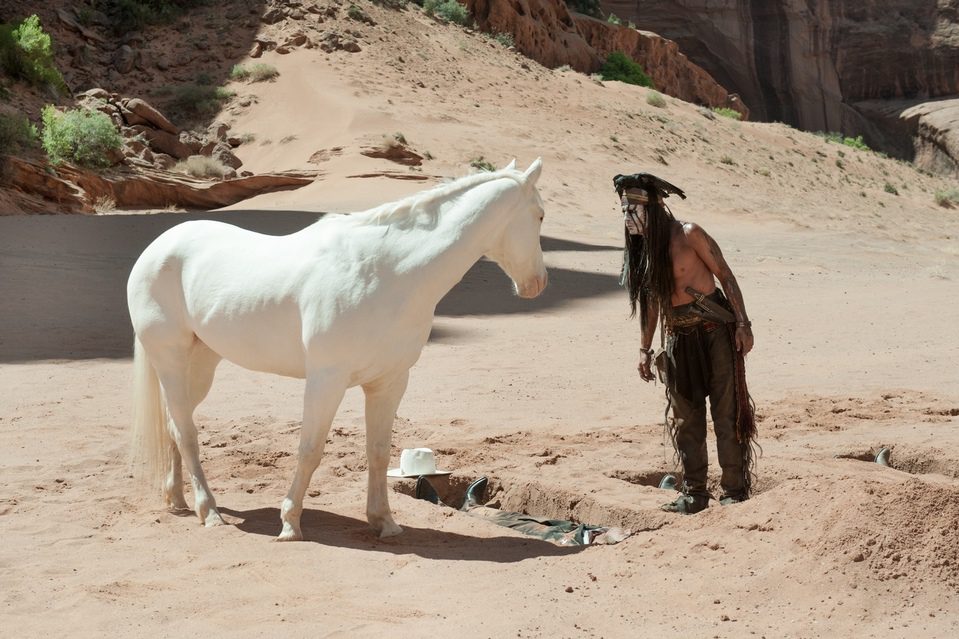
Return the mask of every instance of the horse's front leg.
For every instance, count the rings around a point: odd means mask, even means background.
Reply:
[[[318,466],[324,451],[326,439],[336,412],[346,390],[346,384],[341,376],[324,371],[315,373],[308,373],[304,399],[304,414],[300,438],[298,461],[292,485],[281,507],[282,530],[277,538],[278,541],[297,541],[303,539],[300,523],[303,499],[313,474]]]
[[[388,500],[386,474],[389,461],[393,425],[397,409],[408,384],[409,371],[406,370],[401,374],[363,386],[366,399],[365,411],[366,419],[368,471],[368,489],[367,516],[370,526],[381,538],[396,535],[403,531],[393,520]]]

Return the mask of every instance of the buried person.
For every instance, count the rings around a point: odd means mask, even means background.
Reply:
[[[471,516],[481,518],[528,535],[562,546],[572,546],[598,544],[615,544],[627,538],[632,533],[621,528],[580,524],[567,520],[554,520],[535,517],[517,512],[503,511],[480,504],[488,483],[487,477],[482,477],[468,486],[462,506],[458,509]],[[438,494],[425,476],[419,476],[415,488],[415,497],[438,505],[445,506],[440,500]]]
[[[683,468],[682,495],[661,507],[666,511],[693,514],[707,508],[710,497],[707,486],[706,398],[710,405],[722,475],[720,504],[727,505],[749,499],[753,475],[753,447],[756,437],[754,410],[745,382],[744,357],[753,348],[753,337],[739,285],[716,242],[698,224],[676,220],[663,200],[671,194],[686,198],[680,189],[652,175],[641,173],[616,176],[612,181],[623,206],[626,246],[621,284],[627,288],[633,317],[640,308],[641,345],[638,372],[645,382],[654,380],[652,342],[658,323],[665,348],[655,362],[665,386],[667,402],[667,427]]]

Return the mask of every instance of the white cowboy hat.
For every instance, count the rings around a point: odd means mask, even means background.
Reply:
[[[414,449],[403,449],[400,458],[400,464],[399,468],[389,469],[387,475],[391,477],[411,477],[441,475],[448,475],[453,471],[439,470],[436,467],[434,454],[432,450],[428,448],[416,448]]]

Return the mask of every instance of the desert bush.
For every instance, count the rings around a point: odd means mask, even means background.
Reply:
[[[13,154],[28,148],[35,147],[38,139],[38,133],[36,128],[25,116],[18,114],[9,115],[0,113],[0,154]]]
[[[175,164],[172,170],[175,172],[181,172],[199,178],[221,178],[230,172],[230,168],[217,160],[208,156],[198,155],[194,155]]]
[[[110,213],[116,210],[116,202],[114,198],[109,196],[100,196],[94,201],[92,207],[97,214]]]
[[[654,83],[643,70],[641,66],[622,52],[617,51],[610,54],[600,70],[600,74],[603,80],[610,81],[620,81],[631,84],[652,88]]]
[[[39,87],[49,86],[58,90],[66,90],[66,85],[54,62],[51,39],[42,29],[38,16],[31,15],[18,24],[0,24],[0,68],[12,77],[23,80]]]
[[[514,46],[515,42],[512,34],[506,33],[498,32],[492,35],[494,40],[498,42],[503,46],[507,48]]]
[[[938,205],[948,208],[959,206],[959,188],[950,188],[941,190],[935,192],[935,200]]]
[[[897,189],[894,185],[887,181],[884,185],[884,192],[895,195],[899,194]]]
[[[622,20],[619,18],[614,14],[610,13],[607,18],[607,22],[614,25],[622,25]]]
[[[373,4],[391,9],[398,10],[405,8],[407,5],[409,0],[372,0]],[[422,5],[422,1],[416,3]]]
[[[87,109],[72,109],[61,113],[53,105],[48,105],[42,109],[42,144],[51,164],[55,165],[67,160],[81,166],[92,168],[103,168],[112,164],[110,157],[112,153],[119,151],[123,143],[121,136],[108,116],[100,112]]]
[[[596,18],[602,18],[602,13],[599,0],[566,0],[567,6],[576,12]]]
[[[736,163],[733,159],[733,158],[728,155],[724,155],[720,160],[721,163],[725,165],[735,166],[737,164]]]
[[[210,116],[218,112],[223,103],[236,94],[223,88],[199,84],[186,84],[174,88],[171,92],[172,96],[169,101],[169,107],[176,115],[188,118]]]
[[[742,116],[739,112],[733,109],[724,107],[718,107],[713,109],[713,112],[721,116],[736,120],[740,120]]]
[[[469,16],[465,7],[455,0],[424,0],[423,7],[425,13],[430,16],[438,17],[445,21],[465,26],[469,20]]]
[[[846,137],[841,133],[837,132],[824,132],[821,131],[814,133],[818,136],[823,138],[828,142],[839,144],[865,151],[872,151],[864,141],[861,135],[854,138]]]
[[[659,108],[665,108],[667,105],[666,101],[663,95],[656,91],[651,91],[647,96],[646,100],[649,105]]]
[[[257,82],[271,80],[279,76],[279,72],[274,66],[263,63],[256,63],[248,68],[242,65],[234,65],[230,73],[231,80]]]
[[[470,161],[470,165],[471,167],[482,171],[486,171],[490,172],[495,171],[495,167],[482,156],[478,156],[480,157],[475,158]]]

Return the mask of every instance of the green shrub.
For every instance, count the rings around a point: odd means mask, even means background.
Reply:
[[[39,87],[48,86],[61,90],[66,89],[65,83],[54,62],[50,36],[44,32],[37,16],[33,14],[17,25],[0,25],[0,68],[14,78],[23,80]]]
[[[172,92],[172,97],[169,102],[169,107],[176,115],[188,118],[210,116],[218,112],[223,103],[236,94],[221,87],[197,84],[187,84],[176,87]]]
[[[495,167],[489,162],[485,160],[483,156],[478,156],[480,157],[475,158],[470,161],[470,166],[478,170],[491,172],[495,171]]]
[[[579,13],[596,18],[602,18],[601,6],[599,0],[566,0],[567,6],[577,13]]]
[[[816,135],[831,143],[841,144],[853,148],[866,151],[871,151],[861,135],[854,138],[844,137],[842,133],[836,132],[816,132]]]
[[[279,71],[271,65],[263,63],[255,63],[249,68],[242,65],[236,65],[231,69],[230,76],[231,80],[257,82],[275,79],[279,75]]]
[[[622,25],[622,20],[619,18],[614,14],[610,13],[607,18],[607,22],[614,25]]]
[[[898,195],[898,191],[894,185],[887,181],[884,185],[884,191],[889,194]]]
[[[610,81],[621,81],[625,83],[652,88],[654,83],[643,70],[641,66],[626,55],[625,53],[617,51],[610,54],[600,70],[600,74],[603,80]]]
[[[509,48],[514,46],[515,42],[512,34],[498,32],[493,35],[493,39],[500,43],[503,47]]]
[[[12,154],[36,146],[38,135],[37,128],[25,116],[18,114],[10,115],[0,114],[0,154]]]
[[[237,81],[244,81],[250,78],[251,72],[247,67],[238,64],[233,66],[230,72],[230,79]]]
[[[719,107],[712,109],[714,113],[721,116],[736,120],[741,120],[742,114],[734,109],[723,107]]]
[[[646,100],[649,105],[659,108],[665,108],[667,105],[666,101],[663,95],[656,91],[651,91],[647,96]]]
[[[866,151],[872,150],[865,143],[861,135],[854,138],[845,137],[843,140],[843,144],[850,147]]]
[[[938,205],[948,208],[959,206],[959,188],[951,188],[947,189],[936,191],[935,196],[935,200]]]
[[[469,18],[467,9],[456,0],[424,0],[423,7],[425,13],[430,16],[438,17],[445,21],[465,26],[468,22]]]
[[[70,161],[78,165],[93,168],[107,167],[111,164],[110,153],[119,150],[122,145],[122,138],[107,115],[99,112],[86,109],[74,109],[61,113],[51,104],[42,109],[42,143],[51,163],[55,165],[65,161]]]

